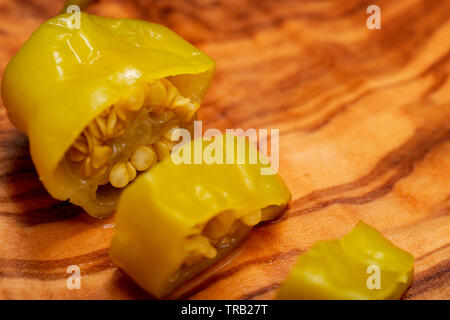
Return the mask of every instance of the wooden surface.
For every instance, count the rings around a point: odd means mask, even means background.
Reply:
[[[134,1],[102,0],[91,8],[90,12],[113,17],[135,17],[165,24],[198,46],[217,61],[217,74],[199,116],[207,127],[228,128],[280,128],[280,172],[293,194],[293,202],[282,221],[258,227],[235,253],[220,265],[204,273],[175,293],[172,297],[250,299],[271,298],[298,256],[318,240],[339,237],[347,232],[361,219],[378,229],[398,246],[412,253],[416,257],[414,280],[404,299],[450,299],[450,40],[450,1],[427,1],[405,0],[368,1],[256,0]],[[78,208],[51,199],[39,182],[28,153],[27,139],[13,128],[1,107],[0,112],[0,298],[70,298],[93,299],[152,298],[141,290],[108,259],[107,250],[112,233],[111,220],[102,221],[90,218]],[[60,10],[63,1],[46,0],[0,0],[0,70],[39,24]],[[366,9],[371,3],[381,6],[382,30],[366,29]],[[81,290],[68,290],[66,268],[74,264],[80,266],[82,275]]]

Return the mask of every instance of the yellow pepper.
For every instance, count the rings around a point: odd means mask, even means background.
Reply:
[[[2,79],[2,98],[12,123],[29,137],[31,156],[43,184],[54,198],[70,201],[81,206],[91,215],[104,216],[114,211],[120,190],[136,177],[137,171],[144,171],[166,156],[173,145],[162,137],[176,127],[189,127],[211,81],[215,67],[214,61],[170,30],[160,25],[132,19],[117,19],[100,17],[84,13],[59,15],[45,22],[35,31],[9,63]]]
[[[279,290],[277,299],[286,300],[321,299],[351,299],[366,300],[399,299],[411,283],[413,274],[414,257],[410,254],[395,246],[375,229],[360,221],[357,226],[341,239],[317,242],[308,252],[300,256],[294,268]]]
[[[261,168],[267,167],[266,160],[244,137],[234,137],[228,134],[214,138],[215,153],[223,150],[223,159],[232,159],[234,164],[203,163],[199,164],[178,163],[173,156],[161,162],[152,170],[145,173],[122,193],[115,218],[116,228],[110,249],[111,258],[141,286],[156,297],[164,297],[183,282],[192,277],[222,257],[239,244],[253,227],[260,222],[275,218],[288,203],[291,196],[289,191],[279,175],[261,175]],[[188,152],[192,157],[196,150],[203,150],[203,154],[213,147],[212,143],[200,139],[184,144],[175,154]],[[246,164],[237,164],[239,146],[243,146],[247,156]],[[260,155],[253,165],[248,156],[252,152]],[[227,141],[234,143],[234,148],[227,147]]]

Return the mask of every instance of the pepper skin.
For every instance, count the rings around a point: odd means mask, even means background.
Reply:
[[[183,282],[192,277],[228,253],[242,241],[253,225],[277,217],[290,200],[291,194],[279,175],[261,175],[260,170],[264,166],[259,159],[256,164],[197,164],[176,164],[171,157],[156,165],[154,169],[143,174],[122,193],[115,219],[116,227],[110,250],[110,256],[122,269],[142,287],[155,296],[160,298],[168,294]],[[218,254],[196,260],[194,263],[187,263],[190,259],[193,239],[209,240]],[[223,214],[231,214],[235,223],[231,226],[225,223],[221,226],[226,228],[217,234],[216,242],[211,241],[211,226],[223,218]],[[223,153],[225,157],[235,159],[236,153],[232,154],[232,149],[225,147],[227,137],[232,140],[228,134],[214,138],[223,141]],[[247,153],[256,148],[245,140],[245,149]],[[183,153],[188,148],[194,149],[194,142],[183,145]],[[245,137],[234,137],[235,147],[241,141]],[[255,219],[249,219],[262,209],[262,214]],[[204,150],[210,144],[204,140],[201,146]],[[209,256],[209,251],[203,250],[203,256]]]
[[[300,256],[294,268],[279,290],[277,299],[284,300],[328,299],[333,300],[369,300],[400,299],[403,294],[411,283],[413,275],[414,256],[395,246],[378,231],[364,223],[360,221],[357,226],[341,239],[317,242],[309,251]],[[379,289],[375,279],[378,275],[375,269],[379,269]]]
[[[176,34],[163,26],[133,19],[117,19],[95,16],[80,12],[80,28],[77,29],[72,15],[63,14],[46,21],[35,31],[9,63],[2,79],[2,98],[10,119],[15,126],[29,137],[31,156],[41,180],[48,192],[56,199],[67,200],[81,206],[91,215],[102,216],[113,212],[116,205],[96,205],[88,202],[80,197],[80,190],[90,182],[82,181],[75,185],[67,173],[57,169],[65,154],[80,134],[95,118],[125,95],[130,87],[140,82],[151,83],[158,79],[168,78],[181,94],[199,105],[211,81],[215,67],[214,61]]]

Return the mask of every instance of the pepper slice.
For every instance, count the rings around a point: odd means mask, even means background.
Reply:
[[[41,180],[48,191],[54,198],[70,201],[81,206],[92,216],[110,215],[114,210],[121,190],[141,171],[147,170],[170,153],[173,143],[163,137],[176,127],[189,128],[211,81],[215,67],[214,61],[179,36],[163,26],[133,19],[117,19],[94,16],[81,12],[78,26],[75,16],[67,14],[60,15],[47,21],[37,29],[8,64],[2,80],[2,97],[12,123],[29,137],[31,156]]]
[[[284,300],[325,299],[345,300],[349,299],[366,300],[399,299],[411,283],[413,274],[414,256],[395,246],[377,230],[360,221],[349,233],[340,239],[328,241],[319,241],[306,253],[300,256],[294,268],[279,290],[277,299]]]
[[[268,167],[266,160],[244,137],[234,137],[228,134],[214,138],[211,142],[199,140],[184,144],[181,149],[177,149],[177,154],[188,152],[193,156],[197,147],[205,153],[215,141],[217,150],[223,151],[224,159],[238,159],[238,146],[244,146],[246,157],[253,151],[260,155],[253,165],[249,160],[242,164],[216,164],[188,164],[175,161],[173,156],[161,162],[152,170],[144,174],[122,193],[115,218],[116,228],[110,249],[111,258],[141,286],[156,297],[165,296],[182,283],[215,262],[241,243],[252,227],[261,222],[277,217],[290,200],[291,194],[279,175],[261,175],[261,168]],[[234,148],[227,147],[227,141],[234,141]]]

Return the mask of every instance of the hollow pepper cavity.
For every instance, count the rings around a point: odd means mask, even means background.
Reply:
[[[172,31],[160,25],[132,19],[114,19],[79,13],[79,18],[69,14],[63,14],[46,21],[35,31],[9,63],[2,79],[2,98],[10,119],[15,126],[29,137],[31,156],[43,185],[53,197],[62,200],[68,200],[83,207],[92,216],[106,216],[114,211],[120,191],[142,171],[148,170],[157,162],[168,156],[174,143],[167,138],[175,127],[189,128],[211,81],[215,67],[214,61]]]

